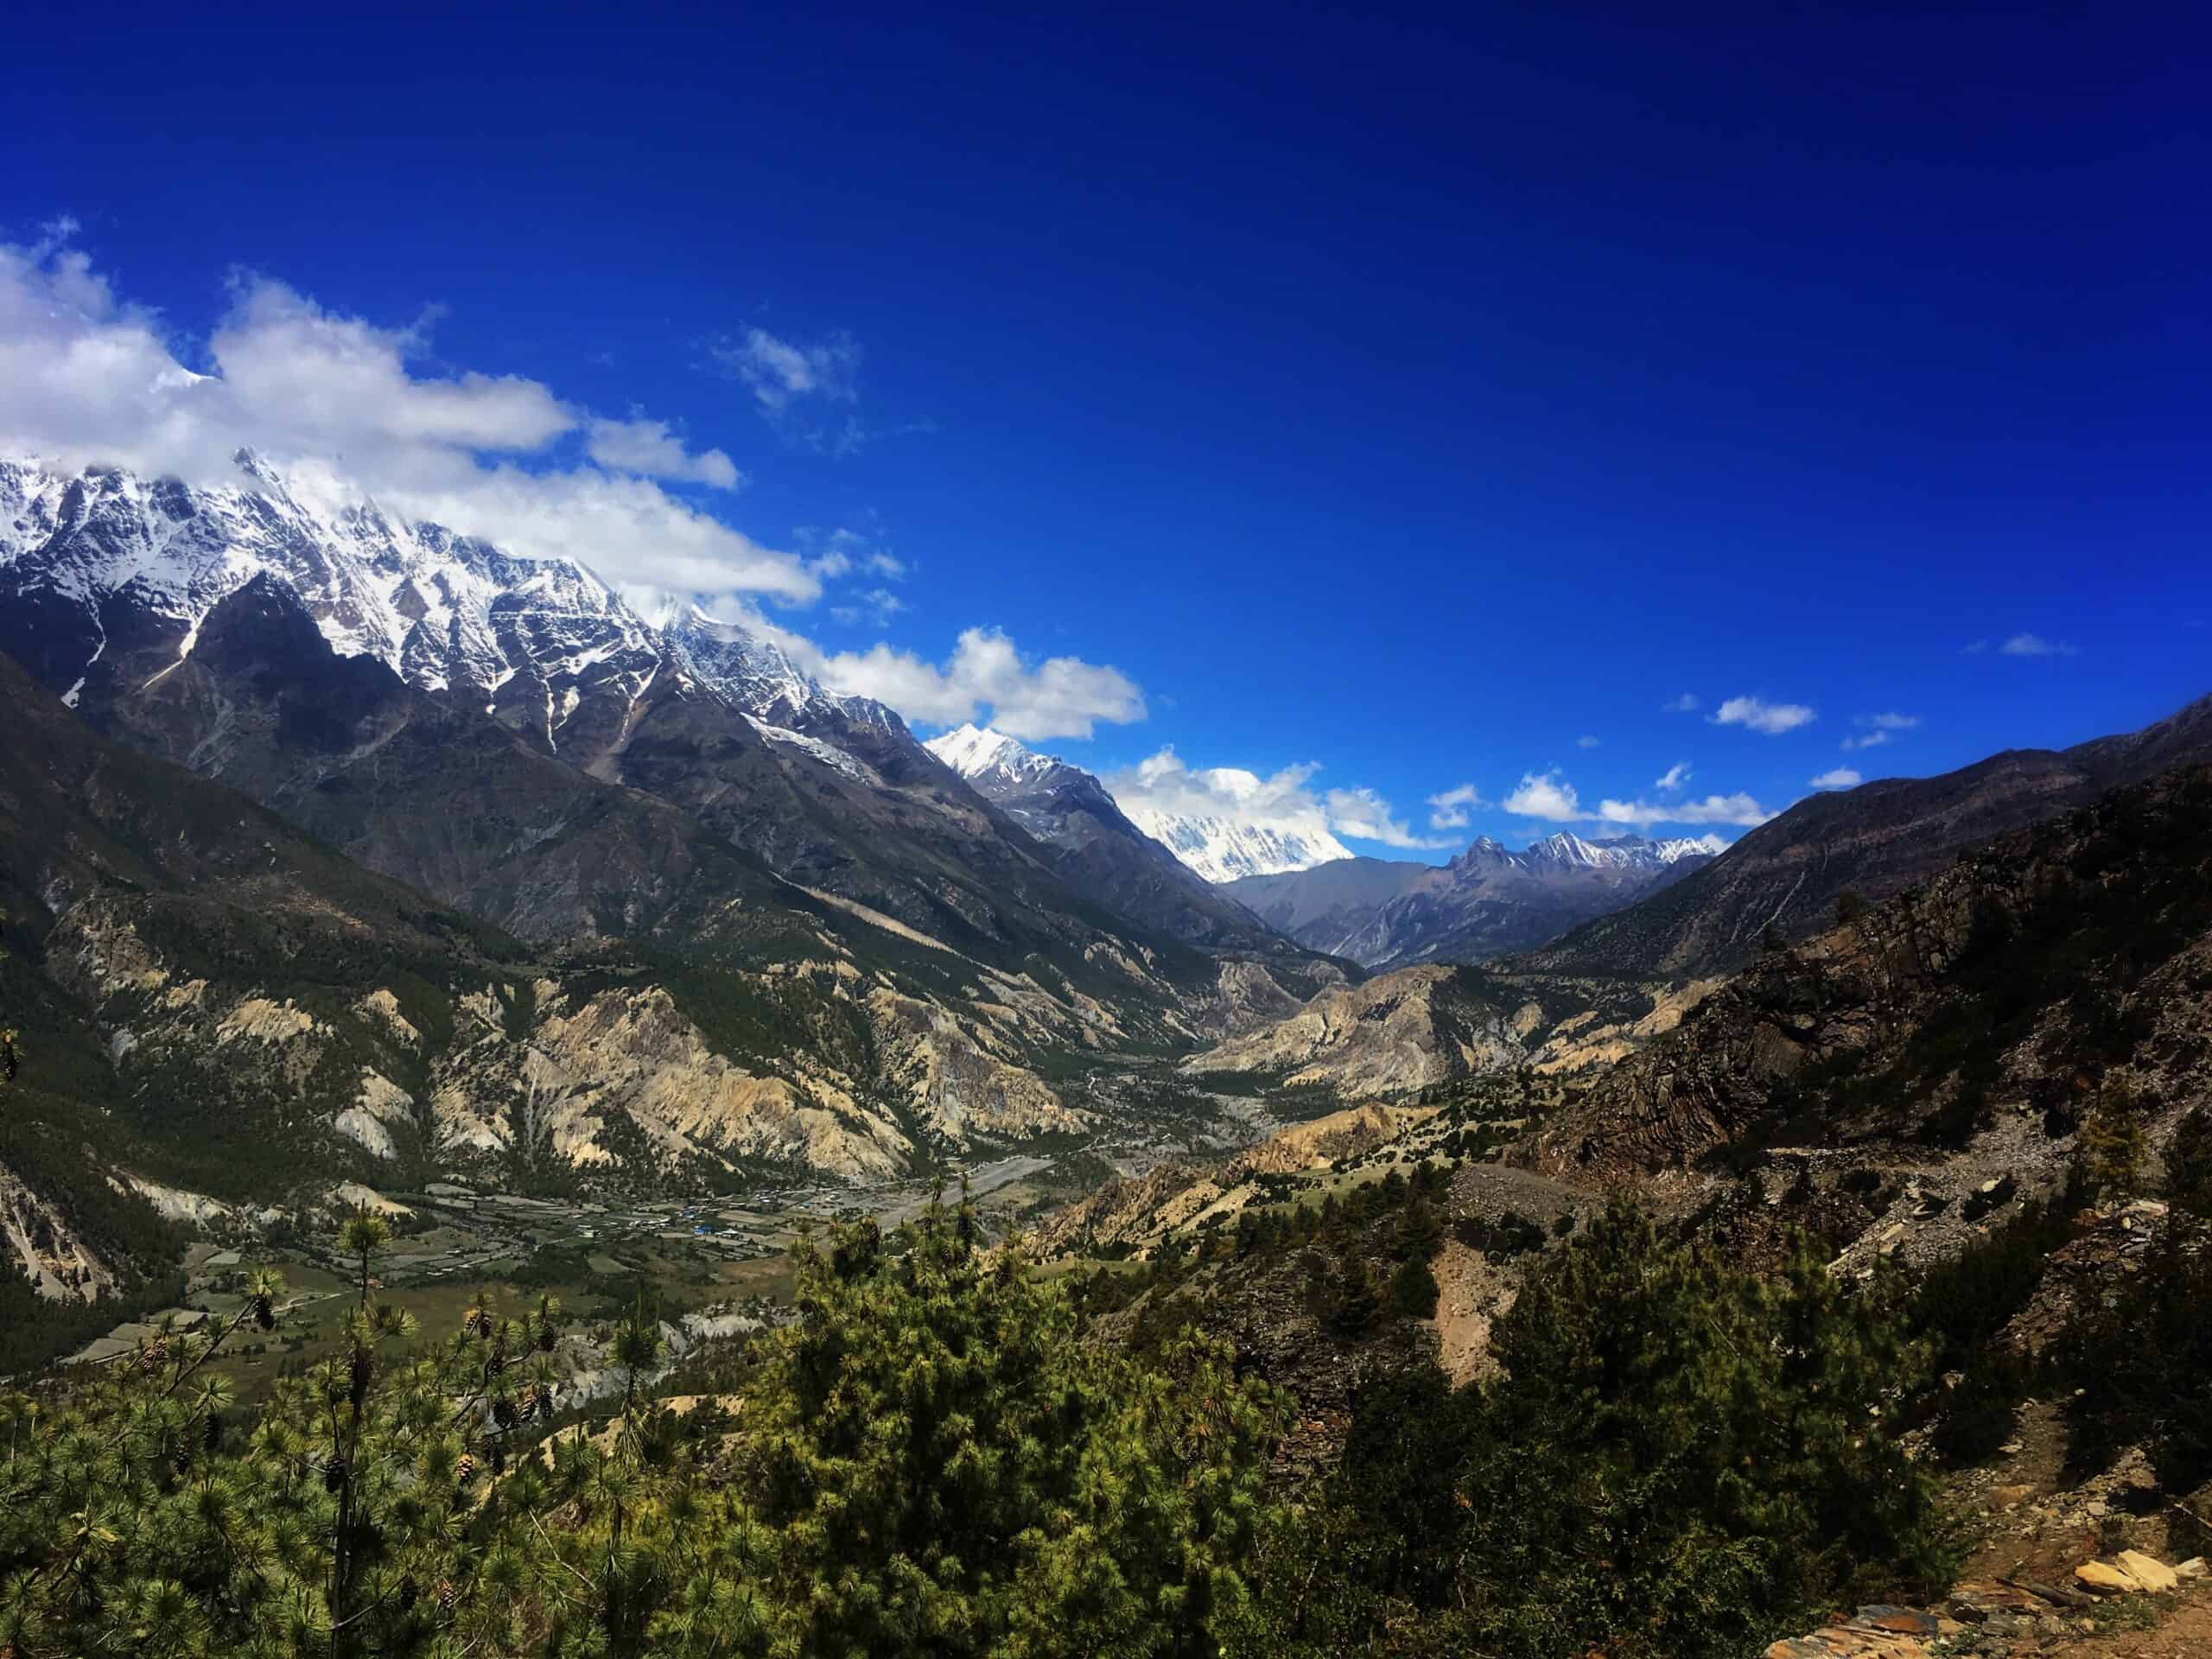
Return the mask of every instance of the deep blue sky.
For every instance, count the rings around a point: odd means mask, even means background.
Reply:
[[[2212,548],[2207,547],[2212,149],[2202,14],[2109,9],[1458,8],[1432,18],[1278,5],[1070,16],[796,6],[702,27],[524,21],[300,27],[225,8],[215,20],[21,18],[0,147],[0,237],[69,213],[95,263],[188,337],[214,324],[239,264],[387,326],[438,312],[423,372],[519,373],[608,414],[636,405],[734,458],[752,486],[707,505],[773,546],[808,524],[861,527],[915,569],[887,629],[806,611],[783,619],[836,649],[891,640],[938,659],[965,626],[1000,626],[1027,652],[1113,663],[1143,686],[1150,717],[1051,747],[1103,772],[1172,743],[1193,766],[1321,764],[1316,784],[1376,788],[1420,829],[1425,796],[1470,780],[1491,800],[1554,765],[1584,798],[1641,797],[1677,760],[1707,788],[1784,805],[1829,766],[1916,772],[2139,725],[2212,688]],[[742,385],[702,369],[702,341],[747,327],[859,342],[856,453],[826,454],[766,422]],[[1778,737],[1660,710],[1680,692],[1808,704],[1820,718]],[[1854,716],[1893,710],[1924,721],[1882,749],[1840,755]],[[1493,810],[1452,835],[1548,828]],[[1993,646],[2025,632],[2074,651],[2027,658]]]

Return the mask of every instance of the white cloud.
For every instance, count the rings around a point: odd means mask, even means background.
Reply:
[[[1506,810],[1555,823],[1600,822],[1615,825],[1645,826],[1661,823],[1698,824],[1729,824],[1753,827],[1775,817],[1747,794],[1711,795],[1702,800],[1656,803],[1603,799],[1594,811],[1585,810],[1573,786],[1555,772],[1526,774],[1503,803]]]
[[[391,510],[493,540],[522,556],[581,557],[617,585],[711,594],[754,593],[803,601],[817,596],[821,582],[792,554],[767,548],[665,492],[655,476],[734,486],[734,469],[718,450],[690,454],[665,427],[645,417],[601,423],[537,382],[514,376],[423,372],[427,322],[389,328],[327,309],[283,283],[248,273],[232,276],[231,308],[205,343],[174,342],[157,315],[124,301],[59,226],[29,247],[0,245],[0,451],[37,457],[65,469],[107,461],[202,484],[238,484],[236,451],[258,449],[301,488],[344,500],[371,493]],[[565,461],[558,448],[582,435],[581,457]]]
[[[1607,823],[1643,827],[1663,823],[1688,824],[1727,824],[1754,828],[1777,816],[1745,792],[1726,795],[1710,795],[1702,800],[1651,804],[1640,800],[1626,802],[1608,798],[1601,801],[1596,817]]]
[[[1817,775],[1809,780],[1810,786],[1816,789],[1848,789],[1863,782],[1862,775],[1854,769],[1840,766]]]
[[[1331,788],[1323,798],[1328,822],[1334,832],[1402,849],[1434,849],[1457,845],[1455,836],[1426,837],[1416,835],[1395,817],[1389,803],[1370,787]]]
[[[1577,739],[1577,747],[1585,749],[1593,749],[1601,746],[1601,740],[1594,735],[1585,734]]]
[[[1690,765],[1687,762],[1677,762],[1655,781],[1654,787],[1662,791],[1672,792],[1683,787],[1693,775]]]
[[[1125,812],[1141,826],[1170,817],[1213,819],[1246,829],[1263,829],[1298,837],[1319,852],[1346,853],[1334,840],[1338,834],[1407,849],[1436,849],[1457,845],[1454,838],[1427,839],[1414,835],[1395,816],[1388,802],[1373,789],[1357,786],[1319,791],[1310,786],[1318,766],[1294,765],[1265,777],[1239,767],[1192,769],[1171,747],[1163,748],[1135,766],[1107,774],[1103,780]]]
[[[1247,830],[1264,830],[1298,838],[1325,856],[1350,855],[1331,834],[1325,802],[1307,785],[1318,768],[1310,764],[1288,766],[1266,778],[1241,767],[1191,768],[1172,747],[1164,747],[1134,767],[1106,774],[1103,781],[1122,810],[1142,828],[1171,817],[1211,819]]]
[[[1702,706],[1700,698],[1693,693],[1686,691],[1662,706],[1662,712],[1677,713],[1689,713],[1697,711]]]
[[[749,327],[737,334],[720,336],[707,342],[706,350],[715,365],[748,387],[764,416],[783,435],[833,454],[849,454],[859,449],[871,435],[851,412],[833,413],[834,407],[857,403],[861,349],[851,334],[836,330],[810,344],[779,337],[760,327]]]
[[[1847,736],[1840,746],[1843,751],[1849,752],[1882,746],[1892,741],[1896,734],[1916,729],[1924,723],[1921,715],[1887,712],[1854,716],[1853,725],[1860,729],[1857,734]]]
[[[738,335],[721,337],[709,344],[709,353],[721,366],[747,385],[765,409],[779,410],[803,397],[816,397],[834,401],[852,402],[857,396],[856,378],[861,359],[860,344],[849,334],[839,330],[810,345],[802,345],[777,336],[754,326]]]
[[[1555,772],[1524,774],[1518,786],[1505,797],[1503,804],[1507,812],[1560,823],[1582,821],[1590,816],[1582,810],[1576,791]]]
[[[1770,703],[1758,696],[1738,696],[1727,699],[1710,719],[1711,724],[1739,725],[1764,734],[1779,735],[1817,720],[1816,711],[1808,706],[1791,703]]]
[[[976,720],[1026,741],[1066,736],[1089,738],[1098,723],[1129,723],[1147,717],[1141,689],[1117,669],[1064,656],[1032,663],[999,629],[971,626],[959,635],[951,656],[937,664],[912,652],[880,641],[865,652],[827,654],[799,635],[764,627],[834,690],[877,698],[917,722],[949,726]],[[747,617],[748,626],[763,627],[760,618]]]
[[[1488,810],[1491,804],[1485,800],[1472,783],[1465,783],[1427,798],[1427,804],[1432,809],[1429,822],[1432,829],[1441,830],[1465,828],[1471,823],[1471,812]]]
[[[601,466],[624,472],[691,481],[725,490],[737,489],[745,480],[726,453],[717,448],[691,455],[666,423],[641,417],[625,422],[594,418],[588,429],[587,454]]]
[[[830,606],[829,613],[837,621],[847,626],[856,626],[865,621],[879,627],[887,625],[892,617],[907,607],[901,598],[887,588],[878,588],[851,596],[848,602]]]
[[[2006,638],[1998,648],[2000,654],[2015,657],[2037,658],[2060,656],[2069,657],[2079,654],[2078,647],[2070,643],[2047,639],[2032,632],[2020,632]]]

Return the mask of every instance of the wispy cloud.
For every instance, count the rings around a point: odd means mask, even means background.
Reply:
[[[1662,706],[1662,712],[1676,713],[1694,713],[1701,708],[1701,702],[1695,694],[1686,691]]]
[[[1764,734],[1778,736],[1816,721],[1817,712],[1808,706],[1793,703],[1770,703],[1754,695],[1728,698],[1708,720],[1717,725],[1738,725]]]
[[[1891,741],[1896,734],[1918,728],[1923,722],[1923,716],[1891,712],[1854,716],[1853,725],[1861,729],[1855,734],[1845,736],[1840,746],[1843,751],[1849,752],[1879,747]]]
[[[715,366],[750,390],[763,416],[783,435],[832,454],[848,454],[860,448],[870,435],[849,408],[858,402],[862,351],[859,342],[850,333],[838,329],[811,341],[797,340],[752,326],[705,341],[706,354]]]
[[[1461,829],[1469,826],[1471,812],[1488,810],[1491,804],[1483,798],[1476,785],[1471,783],[1465,783],[1427,798],[1427,804],[1431,809],[1429,821],[1431,828],[1437,830]]]
[[[845,600],[829,607],[832,619],[849,626],[867,624],[878,627],[887,626],[893,616],[907,608],[904,600],[887,588],[879,588],[848,596]]]
[[[1323,798],[1330,826],[1337,833],[1406,849],[1437,849],[1457,845],[1456,837],[1417,836],[1395,816],[1388,801],[1370,787],[1331,788]]]
[[[1647,826],[1659,823],[1758,825],[1775,816],[1746,793],[1710,795],[1702,799],[1657,803],[1603,798],[1594,810],[1585,808],[1575,788],[1555,770],[1541,773],[1527,773],[1503,804],[1509,812],[1554,823],[1600,822],[1615,825]]]
[[[1594,749],[1601,746],[1601,740],[1595,735],[1585,734],[1577,738],[1577,747],[1586,750]]]
[[[1701,800],[1659,803],[1603,799],[1596,817],[1606,823],[1644,827],[1662,823],[1697,824],[1721,824],[1755,827],[1776,817],[1745,792],[1709,795]]]
[[[2049,639],[2031,632],[2019,632],[2006,638],[1997,648],[2001,655],[2022,658],[2070,657],[2079,654],[2079,648],[2072,643]]]
[[[1815,789],[1826,790],[1846,789],[1857,785],[1863,781],[1861,774],[1854,769],[1840,766],[1817,775],[1809,780],[1809,785]]]
[[[1672,792],[1684,787],[1694,773],[1688,762],[1677,762],[1655,781],[1654,787],[1661,791]]]

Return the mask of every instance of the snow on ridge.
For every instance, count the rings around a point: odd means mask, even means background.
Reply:
[[[924,746],[963,778],[971,781],[995,778],[1017,785],[1042,781],[1066,765],[1057,758],[1035,753],[1015,740],[989,728],[977,728],[971,721],[928,741]]]
[[[68,474],[26,459],[0,459],[0,569],[23,589],[44,588],[96,613],[118,591],[179,629],[188,644],[213,606],[264,573],[289,585],[335,652],[376,657],[409,683],[497,709],[501,689],[518,676],[543,684],[550,738],[585,691],[607,684],[638,697],[671,652],[693,679],[739,709],[783,730],[833,715],[884,730],[900,729],[897,716],[878,702],[830,693],[772,642],[702,613],[648,622],[591,569],[573,559],[524,559],[430,521],[410,521],[365,498],[334,504],[310,489],[298,493],[260,456],[241,451],[238,482],[208,488],[103,467]],[[864,766],[836,749],[841,771]]]
[[[1269,825],[1240,823],[1217,817],[1187,817],[1159,811],[1140,804],[1118,803],[1137,828],[1166,845],[1185,865],[1211,883],[1223,883],[1249,875],[1285,874],[1353,856],[1326,829],[1296,830]]]

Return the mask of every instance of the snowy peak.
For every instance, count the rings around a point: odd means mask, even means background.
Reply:
[[[110,618],[122,611],[151,639],[174,639],[178,657],[188,654],[202,619],[223,599],[263,575],[289,585],[332,648],[342,656],[374,656],[415,686],[477,704],[558,749],[569,722],[595,699],[626,707],[643,696],[669,658],[690,681],[779,732],[852,722],[901,735],[904,725],[882,703],[830,693],[779,645],[694,609],[658,626],[639,614],[598,575],[571,559],[525,560],[431,522],[411,522],[365,499],[328,506],[308,499],[259,456],[241,451],[238,482],[210,489],[100,467],[72,477],[22,461],[0,461],[0,596],[46,601],[83,637],[68,675],[100,657]]]
[[[1133,808],[1125,803],[1122,808],[1140,829],[1167,847],[1183,863],[1210,882],[1223,883],[1248,876],[1285,874],[1353,856],[1322,824],[1297,827],[1241,823],[1215,817],[1187,817],[1154,810],[1141,805]]]
[[[956,772],[971,783],[1012,788],[1045,785],[1057,772],[1075,770],[1057,759],[1031,751],[1017,741],[995,730],[967,723],[931,740],[924,746]]]
[[[1668,869],[1684,859],[1718,856],[1729,844],[1716,835],[1654,842],[1636,835],[1589,839],[1562,830],[1534,842],[1516,855],[1489,837],[1480,838],[1464,854],[1452,861],[1453,868],[1470,869],[1479,864],[1498,864],[1531,874],[1584,871],[1654,872]]]

